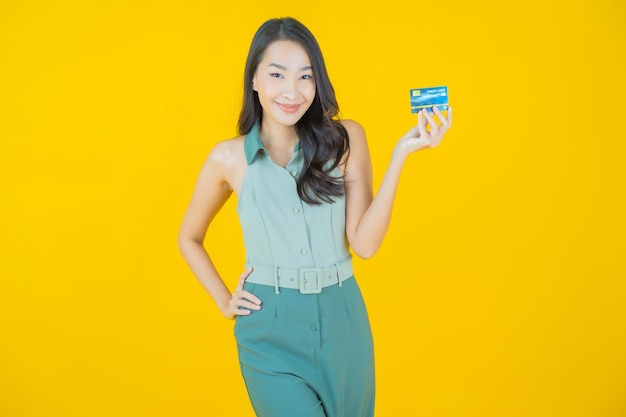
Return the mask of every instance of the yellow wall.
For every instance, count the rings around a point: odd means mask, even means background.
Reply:
[[[223,319],[177,253],[176,234],[202,161],[215,142],[234,135],[241,95],[243,63],[254,30],[269,17],[292,14],[312,29],[321,44],[344,117],[359,120],[367,130],[373,156],[376,183],[380,182],[394,142],[417,120],[409,111],[409,88],[448,84],[455,117],[453,128],[440,148],[415,155],[405,169],[392,225],[383,249],[374,259],[355,264],[375,333],[378,391],[376,416],[613,417],[626,415],[626,231],[624,194],[626,5],[621,1],[522,1],[364,2],[158,1],[13,1],[0,3],[0,177],[2,195],[0,285],[0,416],[39,416],[252,416],[237,363],[231,323]],[[230,286],[234,286],[245,257],[232,200],[218,216],[207,245]]]

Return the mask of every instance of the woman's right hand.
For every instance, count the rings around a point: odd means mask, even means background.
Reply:
[[[227,319],[232,320],[238,315],[247,315],[251,314],[253,310],[261,310],[261,300],[250,292],[243,290],[244,283],[248,276],[252,273],[253,268],[251,267],[241,274],[238,284],[229,301],[222,309],[222,313]]]

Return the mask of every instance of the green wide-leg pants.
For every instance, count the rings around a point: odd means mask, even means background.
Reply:
[[[374,417],[374,393],[375,389],[373,345],[367,312],[356,281],[353,277],[338,285],[324,288],[319,294],[302,294],[298,290],[281,288],[277,295],[273,286],[246,283],[244,289],[254,294],[262,300],[262,309],[247,316],[237,316],[235,330],[242,374],[254,409],[258,417]]]

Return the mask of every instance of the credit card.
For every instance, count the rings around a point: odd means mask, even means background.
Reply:
[[[448,91],[447,86],[440,86],[438,87],[421,88],[411,89],[410,91],[411,107],[411,113],[417,113],[424,108],[432,111],[432,107],[436,107],[440,110],[448,110]]]

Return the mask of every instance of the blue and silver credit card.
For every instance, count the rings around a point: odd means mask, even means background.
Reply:
[[[448,110],[448,91],[447,86],[438,86],[440,87],[419,88],[410,90],[411,108],[411,113],[418,113],[420,110],[425,109],[432,110],[433,107],[437,107],[440,110]]]

